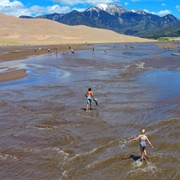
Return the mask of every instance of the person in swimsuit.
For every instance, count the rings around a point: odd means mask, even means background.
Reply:
[[[85,94],[87,104],[86,105],[86,111],[88,111],[89,105],[91,110],[92,108],[92,100],[94,97],[94,96],[93,92],[91,88],[89,88],[87,92]]]
[[[130,141],[131,143],[131,141],[135,141],[139,139],[140,139],[140,146],[141,158],[142,160],[148,158],[146,150],[146,140],[152,148],[154,148],[148,138],[145,134],[146,130],[145,132],[145,129],[142,129],[142,134],[141,134],[135,138]]]

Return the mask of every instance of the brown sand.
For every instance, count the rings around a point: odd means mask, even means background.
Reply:
[[[7,61],[23,59],[28,57],[36,55],[46,54],[48,53],[48,49],[50,49],[51,52],[56,52],[56,49],[59,54],[59,52],[61,53],[65,51],[69,51],[70,50],[69,47],[70,47],[75,50],[84,49],[90,48],[91,46],[87,44],[70,44],[72,45],[66,44],[68,45],[33,45],[11,46],[0,46],[0,61]]]
[[[69,47],[73,48],[74,51],[76,51],[80,49],[86,49],[91,47],[90,45],[86,44],[73,44],[69,45],[53,45],[29,46],[0,46],[0,62],[7,61],[11,61],[24,59],[28,57],[33,56],[44,54],[48,54],[48,48],[52,52],[62,53],[66,51],[70,51]],[[0,73],[0,82],[2,82],[14,80],[22,78],[26,76],[27,75],[25,70],[11,70],[7,72]],[[5,67],[0,68],[3,69],[7,67]]]
[[[35,45],[27,46],[0,46],[0,62],[7,61],[12,61],[17,60],[24,59],[28,57],[33,56],[44,54],[48,54],[48,49],[52,50],[50,51],[55,53],[56,49],[58,53],[62,53],[70,50],[69,47],[73,48],[76,51],[82,49],[87,49],[92,48],[91,44],[70,44],[64,45],[60,44],[62,45],[43,45],[39,46]],[[2,82],[14,80],[22,78],[26,76],[27,75],[25,70],[11,70],[11,71],[0,73],[0,82]],[[178,48],[176,44],[170,43],[157,43],[158,46],[162,48]],[[180,56],[179,52],[173,55],[177,55]],[[4,67],[0,68],[3,69],[3,68]]]
[[[0,82],[4,82],[7,81],[19,79],[24,77],[28,74],[26,74],[26,70],[22,69],[20,70],[14,70],[9,72],[1,73],[0,76]]]
[[[89,44],[70,44],[64,45],[60,44],[62,45],[43,45],[39,46],[35,45],[23,46],[0,46],[0,60],[1,62],[6,61],[12,61],[17,60],[24,59],[28,57],[33,56],[44,54],[48,54],[48,49],[52,50],[50,51],[55,53],[56,49],[58,53],[63,53],[61,52],[69,51],[69,47],[73,48],[76,51],[80,49],[87,49],[93,47]],[[27,75],[25,70],[11,70],[11,71],[0,73],[0,82],[2,82],[14,80],[22,78],[26,76]],[[176,46],[178,45],[171,43],[157,43],[158,46],[162,48],[180,48]],[[179,52],[175,54],[171,54],[173,55],[180,56]]]
[[[44,44],[72,44],[93,43],[104,43],[127,42],[148,42],[153,40],[144,39],[137,37],[122,35],[109,30],[94,28],[89,27],[81,25],[77,26],[70,26],[53,21],[45,19],[23,19],[5,15],[0,13],[0,45],[5,45],[9,44],[14,45],[20,45],[29,44],[33,45]]]
[[[178,48],[179,50],[180,46],[177,46],[179,45],[172,43],[174,42],[170,42],[162,43],[164,42],[161,42],[157,43],[158,46],[162,48]]]

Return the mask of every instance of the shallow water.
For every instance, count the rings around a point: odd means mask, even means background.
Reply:
[[[90,180],[95,179],[99,180],[155,179],[179,179],[180,147],[180,134],[179,130],[180,124],[180,90],[180,57],[170,55],[178,49],[162,49],[151,43],[132,43],[133,49],[126,48],[124,44],[116,44],[114,48],[112,44],[100,45],[94,45],[96,51],[86,50],[77,51],[77,54],[55,55],[44,55],[23,60],[0,63],[0,67],[7,67],[15,69],[24,68],[28,71],[28,76],[19,80],[1,83],[0,106],[0,141],[1,145],[0,162],[0,177],[13,179],[18,178],[26,178],[74,180]],[[137,136],[142,128],[147,129],[147,134],[155,149],[147,148],[149,159],[142,163],[139,159],[139,142],[129,143],[129,140]],[[86,112],[84,110],[86,103],[84,94],[90,86],[93,90],[99,103],[99,107],[93,104],[93,110]]]

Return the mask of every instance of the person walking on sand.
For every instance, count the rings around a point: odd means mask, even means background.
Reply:
[[[152,148],[154,148],[148,138],[145,134],[146,133],[145,129],[142,129],[142,134],[141,134],[135,138],[129,141],[129,142],[138,140],[139,138],[140,140],[140,148],[141,156],[141,160],[148,158],[146,150],[146,140]]]
[[[94,97],[94,96],[93,92],[91,88],[89,88],[87,92],[85,94],[87,104],[86,105],[86,111],[88,111],[89,105],[91,110],[92,108],[92,100]]]

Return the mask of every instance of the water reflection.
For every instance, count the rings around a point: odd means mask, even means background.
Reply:
[[[153,69],[153,70],[145,72],[141,75],[139,80],[138,81],[141,85],[146,86],[150,88],[154,87],[155,90],[156,88],[156,92],[154,92],[153,96],[155,96],[157,98],[171,98],[175,96],[180,95],[180,92],[178,87],[180,87],[180,80],[179,82],[180,76],[180,70],[178,69],[171,70],[169,69]]]

